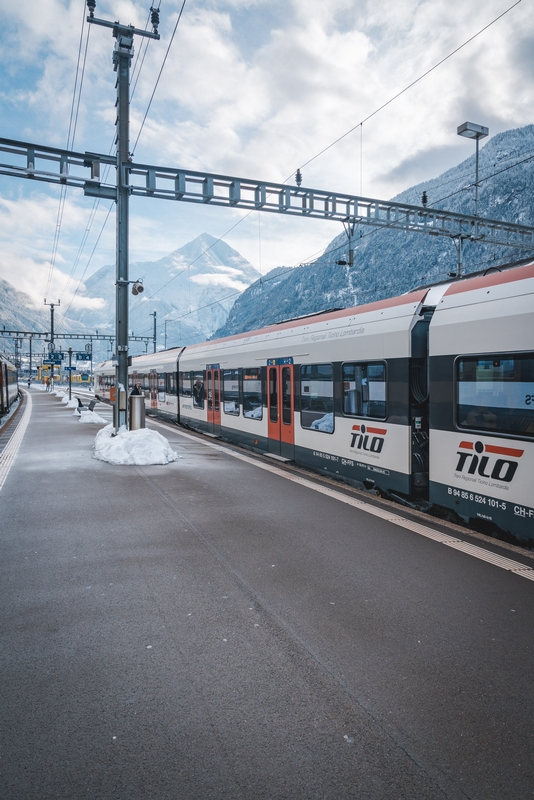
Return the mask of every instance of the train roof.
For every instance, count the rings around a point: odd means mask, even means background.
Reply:
[[[497,269],[493,271],[471,277],[469,280],[454,282],[449,286],[444,294],[444,297],[484,288],[501,285],[531,278],[534,278],[534,262],[501,271]]]
[[[187,350],[192,350],[210,345],[233,341],[258,336],[262,336],[272,333],[277,333],[282,330],[287,330],[307,326],[316,322],[327,323],[333,320],[337,320],[362,314],[405,306],[417,306],[422,302],[428,290],[421,290],[368,304],[327,312],[319,312],[279,323],[275,323],[262,328],[232,335],[195,344],[187,345]]]

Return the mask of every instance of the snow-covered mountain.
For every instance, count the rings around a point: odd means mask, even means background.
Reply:
[[[167,256],[155,262],[135,262],[130,264],[130,278],[143,280],[145,291],[141,294],[130,298],[129,328],[139,335],[152,335],[153,328],[152,312],[156,312],[158,345],[164,345],[166,320],[167,346],[196,342],[208,338],[223,324],[237,296],[259,277],[257,270],[235,250],[207,233],[203,234]],[[106,306],[97,310],[85,310],[73,313],[75,318],[90,328],[113,332],[115,323],[115,265],[103,266],[86,281],[84,296],[104,298]]]
[[[43,310],[34,308],[34,304],[29,295],[16,289],[7,281],[0,279],[0,329],[30,332],[36,331],[45,333],[50,331],[50,310],[43,306]],[[70,318],[66,318],[59,315],[60,307],[57,307],[54,322],[55,333],[88,332],[85,327]],[[11,338],[0,336],[0,352],[11,358],[14,354],[14,344]],[[77,346],[74,340],[57,340],[57,347],[66,350],[71,345],[75,350]],[[36,353],[45,348],[45,342],[40,340],[34,340],[33,352]],[[24,353],[28,351],[28,339],[21,348]]]
[[[338,265],[338,260],[348,260],[347,236],[344,232],[336,236],[319,259],[311,265],[291,269],[279,267],[252,285],[236,301],[225,323],[214,336],[225,336],[249,330],[282,320],[335,307],[348,307],[401,294],[417,286],[445,279],[457,266],[456,244],[448,238],[362,226],[357,236],[353,267]],[[479,168],[479,216],[529,225],[534,225],[534,124],[493,136],[480,151]],[[393,200],[421,206],[423,191],[427,194],[429,208],[445,209],[466,214],[474,214],[475,154],[473,145],[473,155],[454,168],[436,178],[412,187]],[[467,243],[464,247],[463,274],[529,257],[534,252],[477,243]]]
[[[157,347],[161,348],[202,341],[210,337],[225,321],[228,313],[238,295],[260,276],[256,269],[230,246],[205,233],[166,257],[154,262],[136,262],[130,264],[130,278],[143,280],[145,291],[141,294],[130,297],[129,329],[138,335],[153,337],[153,312],[156,312],[157,334]],[[105,302],[97,309],[71,311],[68,319],[62,316],[60,305],[55,310],[55,332],[84,332],[115,336],[115,264],[101,268],[85,282],[84,297],[100,298]],[[50,327],[49,309],[35,310],[30,297],[19,291],[6,281],[0,281],[0,327],[11,330],[48,331]],[[95,360],[108,358],[110,351],[108,343],[94,341]],[[130,345],[133,354],[145,352],[145,345],[141,342]],[[13,344],[6,338],[3,349],[11,354]],[[76,343],[65,340],[62,344],[64,350],[71,344],[76,350]]]

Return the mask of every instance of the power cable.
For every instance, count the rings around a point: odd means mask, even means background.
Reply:
[[[82,49],[83,35],[85,24],[85,8],[84,6],[80,35],[77,62],[71,107],[68,133],[67,140],[67,150],[73,146],[75,137],[86,61],[89,37],[90,33],[90,25],[88,28],[80,79],[78,88],[78,78],[80,71],[80,64]],[[67,190],[66,184],[61,186],[60,194],[52,252],[45,294],[48,295],[50,288],[57,255]],[[76,105],[76,98],[78,94],[78,101]]]
[[[71,299],[69,305],[64,313],[64,316],[67,316],[69,310],[76,295],[78,291],[79,286],[83,280],[101,237],[108,220],[110,214],[114,207],[114,203],[112,203],[109,209],[103,224],[97,238],[82,275],[80,279],[79,284]]]
[[[308,160],[298,167],[301,170],[341,141],[397,99],[418,83],[484,32],[508,13],[522,1],[518,0],[516,2],[466,41],[413,81],[406,87],[392,97],[360,122]],[[291,175],[286,180],[290,179]]]
[[[166,63],[167,58],[175,36],[177,28],[180,22],[186,2],[186,0],[183,0],[181,8],[165,55],[148,105],[139,131],[132,150],[132,158],[135,151],[153,100],[164,68]]]

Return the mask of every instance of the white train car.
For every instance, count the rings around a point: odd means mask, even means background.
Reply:
[[[443,295],[432,318],[429,341],[430,375],[430,502],[451,508],[465,519],[486,521],[521,538],[534,539],[534,267],[530,264],[515,269],[491,274],[452,284]]]

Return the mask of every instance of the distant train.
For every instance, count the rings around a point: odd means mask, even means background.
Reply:
[[[189,427],[376,491],[404,503],[476,525],[500,536],[502,531],[518,539],[534,543],[534,263],[422,289],[401,296],[362,306],[286,321],[260,330],[135,358],[130,369],[130,384],[141,382],[147,410]],[[109,361],[95,369],[97,397],[108,402],[114,393],[115,369]]]
[[[11,406],[18,396],[19,391],[18,384],[18,372],[16,367],[2,355],[0,355],[0,417],[4,415],[10,410]]]

